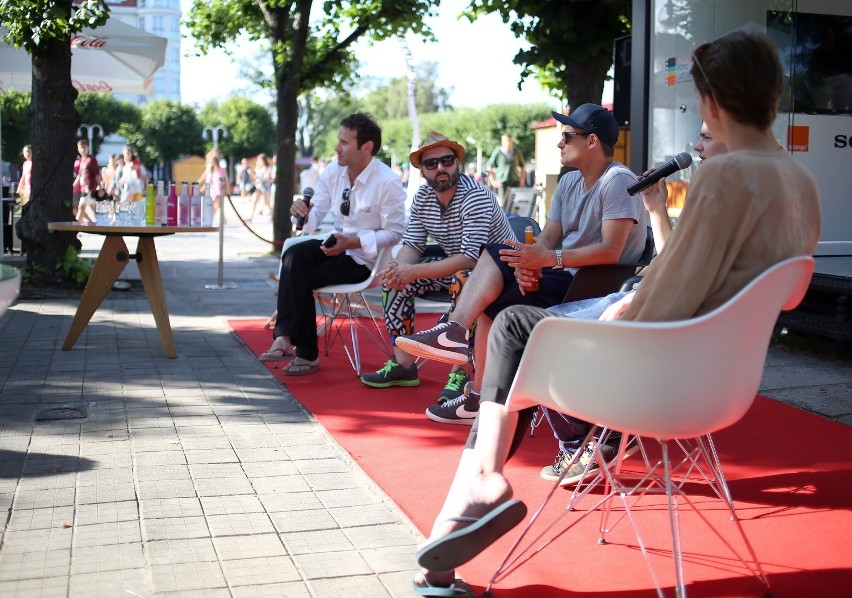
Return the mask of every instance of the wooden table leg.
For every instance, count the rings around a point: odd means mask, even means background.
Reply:
[[[119,236],[106,236],[102,247],[91,273],[63,345],[62,350],[70,350],[100,305],[127,264],[129,253],[123,238]]]
[[[166,357],[171,358],[176,358],[176,351],[173,339],[159,265],[153,237],[140,237],[136,251],[139,256],[138,267],[149,304],[159,332]]]

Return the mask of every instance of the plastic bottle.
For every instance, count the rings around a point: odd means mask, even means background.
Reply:
[[[209,184],[205,186],[205,191],[201,200],[201,227],[212,227],[213,223],[214,202],[212,197],[210,194],[210,186]]]
[[[162,226],[166,225],[166,198],[164,192],[164,181],[157,181],[157,189],[154,204],[154,226]]]
[[[172,181],[169,185],[169,193],[166,202],[166,226],[177,226],[178,218],[178,200],[176,192],[176,183]]]
[[[149,183],[147,193],[144,216],[144,224],[147,226],[153,226],[155,223],[155,219],[156,197],[155,188],[153,183]]]
[[[189,183],[185,181],[181,183],[181,192],[178,198],[178,226],[188,227],[190,224],[189,220],[190,214],[190,200],[188,192]]]
[[[199,186],[197,182],[193,182],[192,185],[192,192],[190,198],[190,212],[189,225],[192,227],[201,227],[201,220],[202,202],[199,190]]]
[[[537,277],[531,285],[523,288],[527,292],[537,292],[540,287],[539,280],[541,277],[541,269],[535,271]],[[535,243],[533,227],[528,225],[525,229],[525,244],[530,245]]]

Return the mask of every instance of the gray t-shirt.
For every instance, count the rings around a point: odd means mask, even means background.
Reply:
[[[560,246],[564,249],[588,246],[602,242],[602,224],[604,220],[630,218],[636,223],[628,237],[620,259],[620,263],[635,263],[641,256],[644,250],[647,236],[647,214],[640,194],[629,196],[627,186],[636,181],[636,176],[619,162],[612,162],[591,189],[585,192],[583,178],[578,171],[566,173],[560,180],[557,186],[548,218],[561,223],[564,237]],[[571,272],[575,273],[576,269],[572,267]]]

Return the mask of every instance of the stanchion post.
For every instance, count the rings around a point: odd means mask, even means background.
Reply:
[[[224,284],[224,199],[220,196],[220,209],[219,232],[219,251],[218,274],[218,285],[209,284],[204,287],[208,289],[229,289],[238,288],[235,283]],[[225,179],[220,177],[220,189],[224,194],[225,186]]]

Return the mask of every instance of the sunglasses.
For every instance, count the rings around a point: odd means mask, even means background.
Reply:
[[[593,134],[589,132],[568,132],[564,131],[561,133],[562,139],[564,144],[569,144],[572,137],[579,136],[587,136]]]
[[[342,201],[340,208],[340,211],[343,216],[349,216],[350,210],[350,194],[351,190],[348,188],[343,191],[342,196],[343,203]]]
[[[452,155],[446,155],[438,158],[434,158],[426,159],[421,161],[421,165],[428,170],[433,170],[437,168],[439,161],[442,166],[446,167],[450,167],[456,162],[456,157],[453,153]]]

